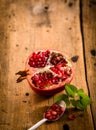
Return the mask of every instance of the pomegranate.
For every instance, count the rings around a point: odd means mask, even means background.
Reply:
[[[58,92],[59,92],[64,89],[64,85],[67,83],[70,83],[73,77],[73,71],[71,63],[68,60],[62,53],[57,51],[51,50],[44,50],[46,51],[41,51],[33,52],[27,59],[26,64],[26,68],[28,75],[26,76],[29,83],[32,89],[39,94],[43,95],[50,96]]]

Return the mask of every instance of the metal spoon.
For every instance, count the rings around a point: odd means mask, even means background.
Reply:
[[[62,100],[58,102],[57,103],[55,103],[50,107],[48,109],[44,114],[43,116],[45,117],[30,128],[27,130],[34,130],[42,124],[47,121],[55,121],[59,119],[64,113],[66,108],[66,103]],[[57,117],[52,119],[46,118],[46,113],[47,115],[48,111],[49,113],[52,108],[52,106],[56,105],[54,104],[58,104],[57,105],[61,110],[62,108],[62,112],[61,113],[57,115]],[[55,113],[56,115],[56,112]]]

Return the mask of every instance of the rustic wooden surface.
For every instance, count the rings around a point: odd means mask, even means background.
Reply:
[[[84,38],[83,36],[84,40],[84,44],[83,48],[84,47],[85,66],[86,76],[86,80],[87,86],[89,90],[89,93],[94,103],[92,105],[92,109],[91,107],[92,111],[93,119],[95,127],[96,130],[96,12],[95,14],[96,10],[96,1],[94,0],[86,1],[86,0],[82,3],[83,5],[82,11],[83,17],[82,17],[83,22],[82,27],[83,25]]]
[[[33,51],[41,49],[54,49],[59,50],[63,52],[68,55],[70,60],[74,56],[79,56],[77,62],[72,62],[75,69],[75,74],[74,78],[72,82],[74,84],[79,88],[83,88],[86,93],[90,94],[93,101],[92,107],[88,107],[87,111],[75,111],[71,109],[68,109],[63,117],[59,120],[55,122],[51,123],[46,123],[40,126],[37,130],[63,130],[63,125],[68,123],[70,130],[86,130],[84,129],[92,130],[96,129],[96,86],[96,37],[95,39],[96,31],[96,18],[95,14],[96,10],[96,2],[92,0],[85,0],[81,2],[78,0],[29,0],[0,0],[0,64],[0,125],[0,130],[26,130],[38,121],[42,119],[43,113],[53,102],[54,97],[58,95],[53,96],[48,98],[40,96],[33,92],[29,86],[26,80],[25,80],[18,84],[16,82],[17,76],[14,74],[17,72],[24,69],[27,56]],[[69,120],[68,115],[73,112],[77,114],[77,118],[73,121]],[[48,9],[45,8],[48,7]]]

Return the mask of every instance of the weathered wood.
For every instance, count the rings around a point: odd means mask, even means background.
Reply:
[[[95,14],[96,10],[96,1],[94,0],[90,0],[86,1],[87,0],[83,1],[82,2],[83,6],[82,11],[82,16],[83,20],[82,23],[84,35],[84,44],[85,60],[86,74],[86,78],[87,84],[89,91],[89,93],[93,101],[92,108],[93,118],[94,116],[95,130],[96,128],[96,12]]]
[[[42,119],[43,113],[49,105],[53,104],[53,97],[48,98],[40,96],[33,92],[29,86],[26,80],[18,84],[16,82],[17,76],[14,74],[19,71],[24,69],[25,65],[25,61],[28,55],[33,51],[41,49],[54,49],[59,50],[63,52],[69,56],[69,59],[74,56],[79,56],[78,61],[73,63],[75,70],[75,74],[74,78],[72,82],[74,84],[79,88],[83,88],[87,94],[88,90],[86,82],[84,61],[82,43],[82,39],[80,29],[80,21],[79,17],[80,11],[79,4],[79,0],[75,0],[70,2],[70,0],[66,1],[62,0],[47,0],[49,1],[41,0],[29,0],[31,1],[25,0],[2,0],[0,6],[0,34],[4,35],[4,37],[1,36],[0,47],[1,64],[0,69],[1,73],[0,86],[0,102],[1,100],[0,107],[0,115],[2,115],[0,119],[0,130],[25,130],[32,126],[33,124]],[[72,130],[86,130],[84,129],[93,130],[93,126],[92,117],[90,107],[88,107],[87,111],[82,112],[82,111],[67,110],[62,118],[58,121],[51,123],[46,123],[39,127],[38,130],[46,130],[53,129],[58,130],[63,130],[63,126],[66,122]],[[74,121],[70,121],[67,116],[72,112],[77,113],[77,117]]]

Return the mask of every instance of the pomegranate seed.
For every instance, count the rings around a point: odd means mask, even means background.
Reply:
[[[53,117],[51,116],[50,115],[49,120],[53,120]]]
[[[56,65],[57,69],[58,68],[66,66],[67,62],[64,58],[61,62]]]
[[[52,115],[57,115],[57,112],[56,111],[52,111]]]
[[[51,106],[52,110],[56,110],[54,109],[58,108],[58,104],[54,104]]]
[[[54,84],[58,84],[59,80],[59,77],[53,77],[52,80],[53,85]]]
[[[70,114],[69,117],[69,119],[74,120],[76,117],[76,115],[74,114]]]
[[[45,116],[47,118],[51,116],[51,115],[50,111],[49,113],[47,112]]]

